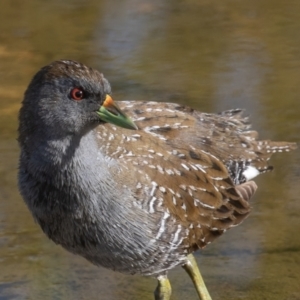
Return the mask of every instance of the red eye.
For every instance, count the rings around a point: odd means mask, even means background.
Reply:
[[[72,99],[77,100],[75,101],[79,101],[83,99],[84,97],[84,93],[82,89],[83,88],[79,88],[77,87],[72,89],[70,94]]]

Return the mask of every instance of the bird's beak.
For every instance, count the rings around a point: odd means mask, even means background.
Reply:
[[[106,98],[103,104],[97,112],[97,113],[100,117],[101,120],[108,123],[111,123],[118,126],[129,129],[137,130],[138,128],[132,120],[124,113],[122,111],[109,95],[106,95]]]

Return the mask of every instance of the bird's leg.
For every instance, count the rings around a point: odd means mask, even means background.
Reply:
[[[193,282],[199,296],[200,300],[210,300],[212,299],[205,285],[204,281],[202,277],[196,261],[193,255],[191,254],[190,253],[187,257],[187,261],[185,265],[182,266],[186,271],[189,275]]]
[[[155,297],[155,300],[169,300],[171,296],[171,286],[169,281],[167,277],[167,275],[161,275],[157,277],[158,281],[158,284],[154,293]]]

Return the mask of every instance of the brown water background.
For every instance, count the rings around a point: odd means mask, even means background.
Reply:
[[[300,142],[300,0],[258,0],[176,0],[172,1],[146,0],[103,1],[89,0],[48,1],[36,0],[2,0],[0,12],[0,259],[0,300],[17,299],[109,299],[124,300],[153,299],[152,293],[157,282],[153,279],[127,276],[93,266],[81,258],[68,253],[48,240],[33,221],[18,192],[16,181],[19,149],[16,141],[17,116],[24,91],[34,73],[41,67],[56,59],[65,58],[78,60],[101,70],[112,85],[115,99],[169,101],[187,104],[202,111],[215,112],[231,108],[244,108],[251,117],[253,128],[259,131],[262,138]],[[259,189],[253,201],[253,212],[245,223],[224,235],[196,256],[206,283],[214,300],[241,299],[245,300],[262,299],[295,300],[300,298],[300,150],[274,157],[275,171],[257,179]],[[197,299],[193,286],[182,268],[175,268],[169,275],[173,288],[173,299]]]

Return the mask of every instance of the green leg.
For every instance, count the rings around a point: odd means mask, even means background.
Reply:
[[[171,286],[169,281],[166,275],[161,275],[157,277],[158,281],[158,284],[156,289],[154,293],[155,297],[155,300],[169,300],[171,296]]]
[[[183,267],[189,275],[193,282],[198,294],[200,300],[210,300],[212,299],[209,294],[202,277],[196,261],[193,255],[189,254],[187,257],[187,262]]]

